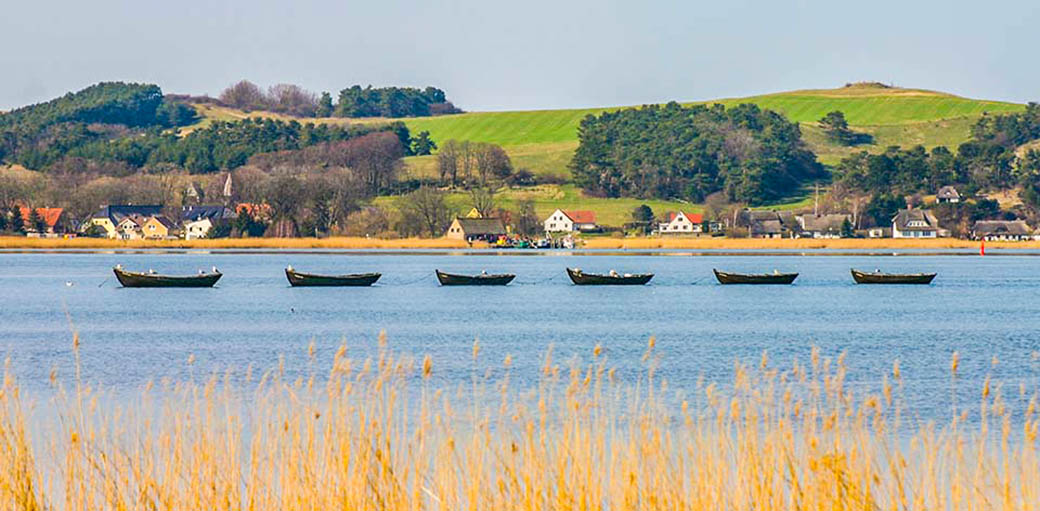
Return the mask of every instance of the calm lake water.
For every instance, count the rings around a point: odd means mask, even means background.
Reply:
[[[1035,354],[1040,348],[1040,256],[1006,253],[986,257],[941,255],[791,255],[556,253],[457,254],[445,252],[188,252],[172,253],[0,253],[0,349],[10,356],[22,383],[30,389],[46,388],[51,367],[68,376],[72,369],[71,330],[79,331],[84,377],[116,389],[136,389],[150,380],[206,375],[216,370],[275,367],[284,355],[288,372],[308,372],[307,345],[314,340],[323,372],[337,347],[345,340],[351,356],[361,358],[375,354],[379,332],[385,329],[392,349],[417,356],[432,355],[436,376],[443,381],[463,381],[472,373],[471,345],[479,337],[482,364],[498,366],[508,353],[514,360],[514,382],[528,383],[551,345],[556,359],[590,358],[593,347],[600,343],[621,374],[636,375],[649,336],[656,336],[661,375],[674,387],[693,389],[699,377],[728,382],[736,358],[756,364],[764,350],[778,366],[798,357],[805,362],[813,345],[829,357],[847,351],[852,385],[876,385],[897,358],[901,364],[909,400],[921,416],[944,416],[950,400],[949,364],[952,351],[959,351],[962,361],[957,386],[971,402],[987,373],[1002,381],[1017,400],[1019,383],[1035,389],[1040,371]],[[165,273],[190,273],[216,265],[225,275],[214,289],[124,289],[110,274],[113,265]],[[336,273],[380,271],[384,277],[372,288],[290,288],[282,271],[288,263],[301,271]],[[568,265],[589,271],[654,272],[658,276],[646,287],[576,287],[563,274]],[[856,286],[850,278],[849,267],[899,272],[938,271],[932,286]],[[711,275],[712,268],[736,271],[799,271],[801,275],[793,286],[719,286]],[[511,286],[496,288],[438,287],[433,268],[462,273],[511,272],[519,275]]]

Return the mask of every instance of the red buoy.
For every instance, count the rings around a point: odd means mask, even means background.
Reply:
[[[981,240],[980,249],[980,256],[985,256],[985,240],[983,239]]]

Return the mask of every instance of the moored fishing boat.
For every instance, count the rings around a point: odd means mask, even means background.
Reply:
[[[122,286],[130,288],[168,288],[185,287],[196,288],[211,287],[223,276],[214,266],[211,272],[199,271],[198,275],[187,275],[179,276],[158,274],[151,270],[147,272],[134,272],[128,271],[117,265],[113,270],[116,277]]]
[[[515,274],[487,274],[486,272],[476,275],[469,275],[451,274],[435,270],[436,275],[439,282],[442,286],[476,286],[499,285],[507,285],[515,278]]]
[[[285,269],[286,276],[292,287],[351,287],[370,286],[374,283],[381,277],[381,273],[367,273],[335,275],[325,275],[313,274],[298,272],[290,266]]]
[[[725,272],[713,269],[714,274],[720,284],[792,284],[799,274],[797,273],[781,273],[775,270],[772,274],[767,273],[759,274],[748,274]]]
[[[567,272],[572,282],[576,285],[646,285],[655,275],[651,273],[639,274],[619,274],[615,271],[611,270],[609,274],[598,274],[586,273],[578,268],[567,268]]]
[[[863,272],[855,269],[851,269],[851,273],[854,279],[857,284],[930,284],[937,274],[933,273],[899,274],[883,273],[879,269],[872,272]]]

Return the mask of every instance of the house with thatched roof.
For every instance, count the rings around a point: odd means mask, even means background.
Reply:
[[[808,214],[795,216],[800,229],[799,237],[809,237],[817,239],[830,239],[842,237],[842,227],[847,222],[851,223],[852,218],[850,214],[838,213],[840,214],[830,214],[818,215]]]
[[[957,190],[952,186],[948,185],[940,188],[936,194],[936,201],[939,203],[958,203],[961,201],[961,197]]]
[[[893,238],[936,238],[940,236],[941,229],[934,214],[927,210],[919,209],[900,209],[893,218],[892,223],[892,234]]]
[[[1032,231],[1024,221],[1020,220],[981,220],[974,223],[972,230],[972,238],[976,240],[997,241],[1020,241],[1032,239]]]
[[[499,237],[507,234],[506,228],[500,218],[466,218],[456,217],[449,227],[445,236],[450,239],[455,239],[464,240],[468,242],[479,241],[486,241],[491,242],[496,241]]]

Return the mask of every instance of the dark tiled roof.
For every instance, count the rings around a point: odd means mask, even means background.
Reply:
[[[162,206],[158,205],[110,205],[103,208],[91,217],[94,218],[109,218],[114,224],[118,224],[124,217],[135,215],[145,217],[157,215],[161,214]]]
[[[186,221],[196,221],[208,218],[212,220],[233,218],[235,214],[232,210],[221,205],[195,205],[193,206],[186,206],[182,207],[181,216],[181,220]]]
[[[474,235],[491,235],[506,234],[506,230],[501,220],[497,218],[456,218],[465,235],[473,236]]]

